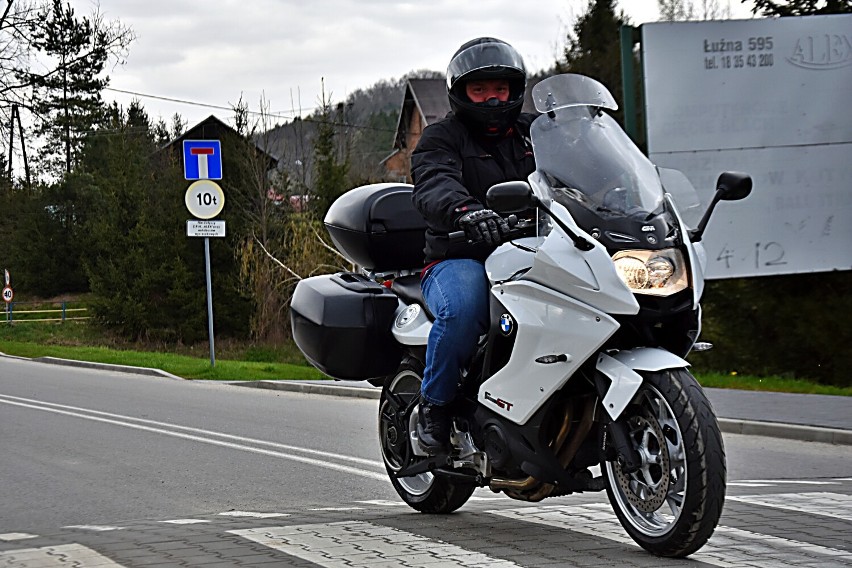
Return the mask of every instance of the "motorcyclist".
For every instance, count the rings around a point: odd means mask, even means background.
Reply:
[[[412,155],[413,201],[426,220],[425,268],[422,273],[421,286],[425,300],[435,319],[428,340],[417,431],[419,446],[430,455],[448,450],[452,416],[451,405],[456,395],[461,371],[470,361],[480,336],[489,328],[489,286],[483,262],[500,242],[501,234],[508,229],[504,219],[485,206],[485,192],[495,183],[526,178],[536,169],[528,131],[534,115],[521,113],[526,85],[526,71],[521,57],[512,46],[498,39],[482,36],[463,44],[452,57],[447,70],[447,91],[452,112],[444,119],[426,127]],[[468,240],[458,243],[449,241],[448,233],[464,229]]]

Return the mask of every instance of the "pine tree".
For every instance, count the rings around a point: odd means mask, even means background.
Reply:
[[[620,41],[620,27],[628,23],[623,13],[616,13],[616,0],[591,0],[588,5],[586,13],[582,15],[574,26],[564,53],[565,60],[557,64],[558,71],[582,74],[593,78],[604,84],[613,95],[619,104],[619,111],[612,114],[620,123],[622,120],[622,87]]]
[[[337,110],[333,111],[330,103],[323,94],[321,113],[317,119],[318,125],[316,138],[314,142],[314,172],[312,194],[312,209],[321,220],[330,206],[336,198],[347,190],[347,177],[350,165],[348,151],[345,141],[340,141],[341,137],[336,124],[345,122],[343,115],[343,105],[339,105]]]
[[[57,174],[70,172],[80,151],[83,139],[104,114],[101,90],[108,84],[108,78],[100,77],[108,59],[122,52],[133,38],[132,32],[115,22],[106,23],[96,14],[91,17],[78,18],[70,4],[57,0],[52,0],[50,5],[33,24],[33,47],[56,62],[56,69],[41,75],[28,73],[27,77],[34,90],[32,109],[39,120],[35,135],[44,137],[45,143],[41,156],[47,170]]]

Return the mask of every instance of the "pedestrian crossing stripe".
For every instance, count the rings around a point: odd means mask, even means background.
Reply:
[[[217,515],[224,516],[242,518],[258,518],[262,519],[267,518],[272,518],[287,517],[291,515],[283,513],[267,513],[247,511],[229,511],[225,512],[222,512]]]
[[[852,521],[852,495],[822,492],[812,492],[803,494],[793,493],[740,496],[727,496],[726,500],[809,514]]]
[[[0,541],[10,542],[13,541],[24,540],[33,538],[37,538],[38,535],[35,535],[27,533],[6,533],[4,534],[0,534]]]
[[[465,549],[443,541],[431,539],[394,528],[360,521],[345,521],[332,523],[299,525],[227,531],[233,534],[327,568],[397,566],[403,564],[411,566],[439,565],[443,568],[519,568],[517,564]]]
[[[66,568],[70,566],[108,568],[125,568],[120,564],[116,563],[92,549],[77,543],[54,546],[50,546],[39,548],[31,548],[0,552],[0,566],[18,567],[61,568]]]
[[[781,566],[826,566],[829,560],[842,561],[841,566],[852,564],[852,552],[817,545],[725,526],[719,526],[707,544],[698,551],[689,556],[691,560],[718,566],[752,566],[763,555],[774,555],[783,554],[783,560],[772,565]],[[634,546],[638,546],[625,532],[607,503],[578,506],[550,506],[495,510],[488,513],[524,522],[532,522],[563,529]]]
[[[454,567],[513,568],[517,566],[513,561],[470,550],[446,541],[371,522],[354,521],[287,525],[226,531],[231,534],[277,551],[328,568],[359,566],[374,568],[407,565],[436,565]],[[713,566],[805,566],[809,567],[852,566],[852,551],[844,550],[722,525],[718,527],[708,543],[689,558]],[[608,502],[574,505],[524,506],[484,511],[482,515],[492,515],[520,523],[533,523],[620,544],[635,549],[639,548],[618,522]],[[754,506],[775,508],[848,521],[852,520],[852,495],[832,493],[727,496],[729,500]],[[110,568],[122,565],[83,545],[75,544],[17,549],[0,553],[0,567],[104,566]],[[7,542],[38,537],[27,533],[4,533],[0,537]],[[121,529],[117,527],[76,525],[76,529]],[[178,519],[177,521],[212,522],[204,519]],[[501,525],[499,531],[513,531],[511,526]],[[566,542],[576,541],[578,537],[566,537]],[[247,512],[234,511],[238,518]]]

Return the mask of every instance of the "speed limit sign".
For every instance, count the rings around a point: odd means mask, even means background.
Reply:
[[[2,292],[3,300],[7,303],[13,302],[14,294],[13,289],[8,285],[3,288]]]

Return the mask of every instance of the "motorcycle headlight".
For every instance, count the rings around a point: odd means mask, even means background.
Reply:
[[[686,263],[680,250],[674,249],[652,250],[627,250],[617,252],[612,258],[617,272],[626,285],[635,293],[662,296],[667,296],[688,288],[688,279],[686,271]]]

